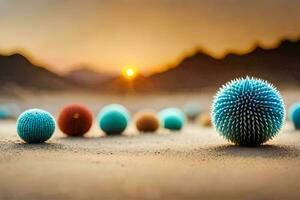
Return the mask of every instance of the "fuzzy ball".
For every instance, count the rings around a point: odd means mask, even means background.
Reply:
[[[58,118],[58,125],[61,131],[67,135],[70,136],[81,136],[85,134],[91,128],[93,119],[92,112],[86,107],[82,105],[78,104],[72,104],[64,107],[60,112]]]
[[[202,110],[201,106],[198,104],[194,102],[190,102],[186,103],[183,109],[184,112],[188,119],[188,120],[193,121],[198,117]]]
[[[197,119],[197,122],[203,126],[206,127],[210,127],[212,126],[211,117],[209,114],[204,114],[200,115]]]
[[[145,133],[155,132],[159,127],[159,120],[155,112],[149,111],[140,111],[136,116],[136,122],[135,122],[137,130],[141,132],[147,132]]]
[[[49,112],[39,109],[29,109],[21,114],[18,119],[17,122],[17,132],[20,137],[25,141],[29,143],[41,143],[49,139],[53,134],[55,130],[55,121],[53,117]]]
[[[176,108],[167,108],[159,112],[159,117],[164,128],[171,130],[181,130],[185,122],[185,117],[181,110]]]
[[[293,123],[295,127],[295,129],[300,129],[300,103],[296,103],[292,105],[289,110],[289,117],[290,119]]]
[[[122,133],[126,128],[128,124],[130,117],[129,111],[124,107],[121,105],[117,104],[113,104],[105,107],[101,110],[98,116],[98,120],[100,128],[108,135],[117,135]]]
[[[245,146],[257,146],[267,141],[275,136],[279,131],[283,125],[285,114],[285,110],[283,101],[278,91],[270,84],[265,81],[259,79],[246,77],[247,78],[238,79],[231,81],[220,89],[214,99],[212,107],[212,121],[218,132],[228,140],[238,145]]]

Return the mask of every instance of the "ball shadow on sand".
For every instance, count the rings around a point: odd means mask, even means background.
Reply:
[[[114,142],[118,143],[126,141],[134,142],[137,141],[141,141],[145,142],[145,138],[150,139],[151,141],[155,140],[155,141],[160,139],[164,137],[166,138],[171,137],[177,135],[173,135],[166,133],[162,133],[159,132],[155,133],[127,133],[112,135],[105,135],[105,134],[97,136],[93,135],[93,136],[70,137],[66,136],[62,137],[57,137],[56,140],[64,142],[71,142],[69,143],[78,142],[99,142],[104,143],[109,142],[107,143]]]
[[[91,136],[73,137],[64,137],[56,138],[56,140],[60,140],[65,143],[65,142],[70,143],[91,143],[89,142],[96,143],[107,143],[115,142],[120,143],[118,142],[126,141],[131,139],[136,136],[122,134],[120,135],[111,135],[107,136],[105,135],[95,136]]]
[[[17,143],[11,144],[13,149],[25,151],[29,150],[38,151],[44,150],[48,151],[51,150],[53,151],[62,150],[66,148],[63,144],[53,143],[46,142],[42,143],[26,143],[20,142],[22,143]]]
[[[300,150],[292,146],[278,145],[265,144],[257,147],[243,147],[235,145],[221,145],[212,147],[209,151],[213,154],[216,154],[217,156],[246,157],[253,158],[257,157],[266,158],[284,158],[295,157],[300,156]]]
[[[74,137],[76,136],[68,137],[68,136],[56,138],[58,140],[70,141],[89,140],[101,140],[105,139],[122,138],[127,138],[131,136],[123,135],[108,135],[110,136],[104,135],[100,135],[98,136],[78,136]]]

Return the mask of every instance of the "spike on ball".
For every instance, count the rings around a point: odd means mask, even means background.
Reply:
[[[67,135],[70,136],[81,136],[88,132],[92,125],[93,118],[92,113],[88,108],[83,105],[77,104],[71,104],[62,108],[62,109],[59,114],[58,119],[58,125],[61,131]]]
[[[219,90],[214,99],[212,107],[212,121],[218,132],[226,139],[238,145],[245,146],[257,146],[273,138],[280,130],[283,124],[285,116],[285,110],[283,101],[279,93],[274,86],[260,79],[245,77],[247,78],[237,79],[229,82]]]
[[[55,130],[55,121],[52,115],[46,111],[45,111],[41,109],[30,109],[28,110],[23,112],[19,117],[17,121],[17,132],[20,137],[25,141],[29,143],[41,143],[49,139],[53,134]]]

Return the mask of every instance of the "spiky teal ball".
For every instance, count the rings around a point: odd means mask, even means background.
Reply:
[[[283,101],[278,91],[270,84],[265,81],[259,79],[246,77],[247,78],[237,79],[229,82],[219,90],[214,99],[212,107],[212,121],[218,132],[226,139],[238,145],[245,146],[257,146],[267,141],[275,136],[279,131],[283,125],[285,114],[285,110]]]
[[[289,118],[293,123],[295,127],[295,129],[300,129],[300,103],[296,103],[292,105],[289,110]]]
[[[113,104],[105,107],[101,110],[98,116],[98,122],[101,129],[108,135],[117,135],[122,133],[126,128],[128,124],[130,117],[129,111],[123,106],[118,104]]]
[[[31,143],[41,143],[49,139],[53,134],[55,130],[55,121],[52,115],[48,112],[41,109],[30,109],[28,110],[23,112],[19,117],[17,121],[17,132],[20,137],[26,142]]]
[[[181,130],[185,122],[185,117],[183,113],[180,109],[174,108],[167,108],[159,112],[159,114],[158,114],[162,125],[163,125],[164,128],[171,130]]]

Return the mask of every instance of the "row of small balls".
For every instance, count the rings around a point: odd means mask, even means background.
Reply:
[[[285,118],[285,108],[283,100],[278,90],[271,84],[263,80],[251,77],[247,77],[233,80],[221,87],[214,98],[211,112],[212,122],[217,131],[227,140],[241,146],[257,146],[266,142],[276,136],[282,128]],[[24,112],[19,118],[17,124],[18,133],[26,142],[42,142],[50,138],[54,131],[55,127],[55,123],[53,117],[48,113],[44,111],[34,109]],[[64,108],[58,119],[58,124],[62,131],[70,135],[82,134],[79,130],[83,132],[90,128],[92,121],[92,116],[86,108],[73,106]],[[100,128],[108,134],[118,134],[124,131],[127,126],[130,116],[126,108],[120,105],[111,105],[103,108],[98,117]],[[179,109],[169,108],[158,113],[163,127],[173,130],[180,130],[185,122],[184,114]],[[295,121],[300,120],[300,106],[291,112],[290,118]],[[86,123],[74,123],[83,117],[87,115],[91,117],[86,117]],[[296,128],[300,126],[299,121],[297,121]]]
[[[17,133],[25,142],[32,143],[40,143],[46,141],[54,134],[56,124],[54,117],[47,111],[40,109],[30,109],[25,111],[18,117],[17,124]],[[60,130],[68,136],[82,136],[89,131],[93,122],[93,116],[91,111],[83,105],[79,104],[72,104],[64,107],[60,112],[57,119],[57,123]],[[171,130],[180,130],[183,126],[185,122],[185,117],[181,110],[174,108],[168,108],[158,112],[158,118],[155,112],[147,112],[139,113],[136,120],[136,128],[141,132],[155,132],[159,127],[161,123],[164,128]],[[124,106],[117,104],[112,104],[104,107],[100,112],[98,116],[98,122],[100,129],[108,135],[117,135],[122,133],[126,128],[130,119],[130,113]]]

